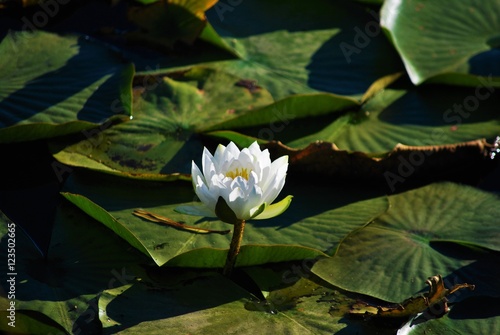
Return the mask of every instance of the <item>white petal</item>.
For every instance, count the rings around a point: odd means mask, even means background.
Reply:
[[[238,157],[240,153],[240,151],[238,147],[233,143],[235,142],[230,142],[226,148],[226,151],[230,153],[234,157]]]
[[[205,177],[206,180],[210,180],[211,176],[215,173],[215,168],[213,162],[214,158],[207,148],[204,148],[202,158],[202,165],[203,173]]]
[[[243,191],[240,187],[236,187],[228,194],[228,198],[226,201],[228,205],[233,211],[238,219],[242,220],[246,220],[247,216],[245,212],[245,207],[246,199],[245,195]]]
[[[197,181],[197,177],[200,176],[202,177],[203,181],[205,181],[205,178],[204,180],[203,175],[198,167],[194,161],[192,161],[192,165],[191,172],[193,184],[194,186],[196,179]]]
[[[261,151],[260,147],[257,141],[254,141],[248,148],[248,149],[253,155],[257,155],[262,152]]]
[[[218,198],[218,194],[219,192],[215,189],[209,189],[205,183],[201,180],[201,176],[197,176],[195,191],[198,197],[210,210],[215,211],[215,206]]]
[[[236,161],[240,166],[249,170],[254,170],[254,156],[251,155],[250,151],[246,148],[244,148],[240,153]]]
[[[288,156],[282,156],[270,164],[270,167],[268,175],[266,179],[267,180],[262,180],[261,185],[264,190],[267,190],[274,183],[277,176],[278,171],[280,167],[286,166],[284,173],[285,172],[286,174],[286,170],[288,166]]]
[[[271,171],[267,185],[263,185],[263,192],[262,201],[270,204],[274,201],[281,191],[285,183],[286,174],[288,166],[288,156],[282,156],[273,162],[271,166]]]
[[[215,167],[217,173],[220,173],[223,160],[224,160],[224,152],[226,151],[226,147],[224,145],[220,144],[219,144],[214,154],[214,158],[213,160]]]

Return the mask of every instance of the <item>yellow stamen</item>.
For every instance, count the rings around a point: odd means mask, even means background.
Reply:
[[[229,171],[225,174],[227,178],[228,177],[234,179],[239,176],[247,180],[249,179],[249,175],[250,171],[246,168],[241,168],[243,169],[236,168],[235,170]]]

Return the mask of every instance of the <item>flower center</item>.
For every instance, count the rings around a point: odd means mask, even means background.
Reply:
[[[240,168],[242,169],[236,168],[237,169],[226,172],[225,176],[234,179],[239,176],[247,180],[249,179],[249,175],[250,171],[246,168]]]

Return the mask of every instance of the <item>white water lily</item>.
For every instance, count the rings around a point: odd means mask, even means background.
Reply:
[[[267,149],[262,151],[256,141],[248,147],[241,150],[231,141],[227,146],[219,145],[213,155],[204,147],[202,159],[202,170],[192,161],[192,178],[194,190],[201,201],[207,208],[211,214],[215,214],[223,221],[231,223],[235,220],[262,219],[269,218],[279,215],[287,209],[291,201],[291,195],[276,204],[272,204],[281,191],[285,183],[285,179],[288,166],[288,156],[283,156],[271,162],[270,155]],[[221,204],[221,197],[226,204]],[[231,210],[226,212],[227,206]]]

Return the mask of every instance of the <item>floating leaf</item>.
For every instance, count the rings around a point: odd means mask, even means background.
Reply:
[[[366,101],[360,108],[356,107],[314,117],[296,120],[290,118],[283,122],[279,119],[274,126],[274,131],[264,130],[262,126],[249,128],[238,127],[238,131],[250,136],[266,140],[278,140],[291,147],[303,148],[315,141],[322,141],[335,143],[339,149],[378,154],[391,150],[399,143],[412,146],[423,146],[449,144],[483,138],[492,139],[500,133],[500,120],[497,111],[500,95],[496,89],[490,86],[483,86],[479,90],[468,88],[452,88],[444,86],[426,86],[415,88],[387,88]],[[405,82],[396,85],[408,86]]]
[[[29,236],[24,233],[21,227],[2,215],[0,228],[2,232],[1,258],[6,266],[8,254],[12,254],[12,244],[7,244],[11,238],[15,239],[15,265],[8,271],[2,271],[2,285],[4,292],[9,292],[10,288],[8,280],[15,276],[15,306],[17,311],[26,314],[19,318],[18,322],[27,322],[26,326],[21,324],[16,329],[32,329],[39,326],[33,334],[46,334],[47,327],[55,327],[72,333],[89,331],[93,325],[91,322],[98,312],[92,301],[102,290],[122,286],[127,283],[133,283],[136,277],[142,273],[138,263],[145,260],[140,255],[119,239],[66,201],[62,202],[57,211],[47,255],[41,254]]]
[[[85,167],[109,173],[132,177],[144,177],[144,179],[160,179],[169,180],[182,178],[191,171],[191,162],[194,157],[201,157],[203,146],[197,133],[205,127],[227,120],[258,106],[273,102],[266,90],[250,93],[245,88],[234,85],[241,79],[219,71],[198,67],[185,72],[175,74],[175,80],[169,77],[146,77],[136,78],[139,82],[148,83],[135,90],[136,96],[134,102],[134,119],[130,121],[94,134],[90,138],[65,148],[64,143],[53,143],[52,150],[56,159],[71,166]]]
[[[210,65],[255,81],[270,92],[277,101],[290,95],[300,93],[327,92],[352,96],[361,96],[373,82],[383,76],[403,71],[403,67],[398,56],[394,51],[379,27],[377,12],[367,10],[361,5],[348,1],[340,1],[336,2],[317,0],[307,2],[296,2],[292,5],[284,0],[271,2],[262,1],[243,1],[233,5],[219,2],[207,12],[208,21],[224,42],[233,49],[240,59],[211,63]],[[259,24],[254,23],[258,16]]]
[[[500,4],[496,1],[484,1],[479,3],[475,0],[465,0],[453,6],[451,15],[449,4],[442,2],[386,0],[383,5],[381,11],[381,25],[388,31],[395,46],[404,61],[406,69],[413,83],[417,85],[430,79],[434,82],[441,82],[472,86],[480,85],[485,80],[479,76],[496,76],[491,81],[496,88],[500,86],[500,69],[498,60],[500,43]]]
[[[91,38],[82,36],[62,36],[41,31],[33,32],[9,32],[0,43],[0,142],[14,142],[53,137],[87,130],[95,127],[107,119],[120,117],[126,120],[131,113],[131,83],[133,72],[133,65],[128,63],[114,50]]]
[[[142,183],[117,177],[79,174],[74,174],[67,180],[65,196],[84,211],[110,228],[136,248],[152,258],[159,265],[221,268],[224,263],[231,236],[216,234],[198,234],[151,222],[147,222],[133,215],[133,210],[139,208],[187,225],[209,230],[226,230],[228,225],[220,221],[197,216],[181,214],[176,211],[179,206],[197,204],[191,183]],[[354,188],[349,193],[324,186],[310,186],[307,190],[296,196],[288,209],[282,214],[274,218],[265,220],[251,220],[246,223],[243,245],[237,261],[237,266],[242,266],[317,257],[331,252],[338,242],[352,230],[364,225],[387,209],[387,201],[385,197],[372,198],[374,194],[366,194]],[[292,193],[301,186],[288,182],[283,193]],[[332,193],[329,197],[322,196],[326,192]],[[129,192],[132,187],[137,192]]]
[[[290,294],[295,296],[299,302],[296,307],[279,311],[272,306],[261,304],[253,297],[234,283],[219,275],[212,274],[185,284],[177,290],[155,289],[145,284],[134,284],[124,291],[116,289],[104,291],[99,300],[100,318],[103,325],[103,334],[113,334],[119,332],[124,334],[142,332],[149,334],[163,334],[167,328],[171,333],[214,334],[262,334],[330,334],[344,331],[356,333],[373,330],[370,326],[357,320],[346,320],[341,313],[329,315],[333,301],[322,301],[320,291],[307,290],[308,296],[299,296],[299,289],[291,290]],[[335,295],[333,290],[323,289],[322,293]],[[347,298],[337,293],[335,297],[340,301]],[[389,334],[394,333],[382,329],[380,334]],[[276,299],[280,299],[276,294]]]
[[[484,249],[499,250],[500,229],[496,219],[500,214],[500,201],[498,196],[478,190],[472,187],[449,183],[438,183],[389,197],[391,205],[390,210],[376,219],[370,224],[349,234],[342,242],[332,258],[320,260],[314,265],[312,271],[332,284],[344,289],[372,296],[389,302],[398,302],[420,290],[423,283],[419,278],[426,277],[426,273],[441,273],[447,285],[466,282],[476,284],[475,294],[499,295],[500,287],[495,279],[499,274],[499,267],[491,267],[495,254]],[[460,300],[469,294],[460,291]]]

